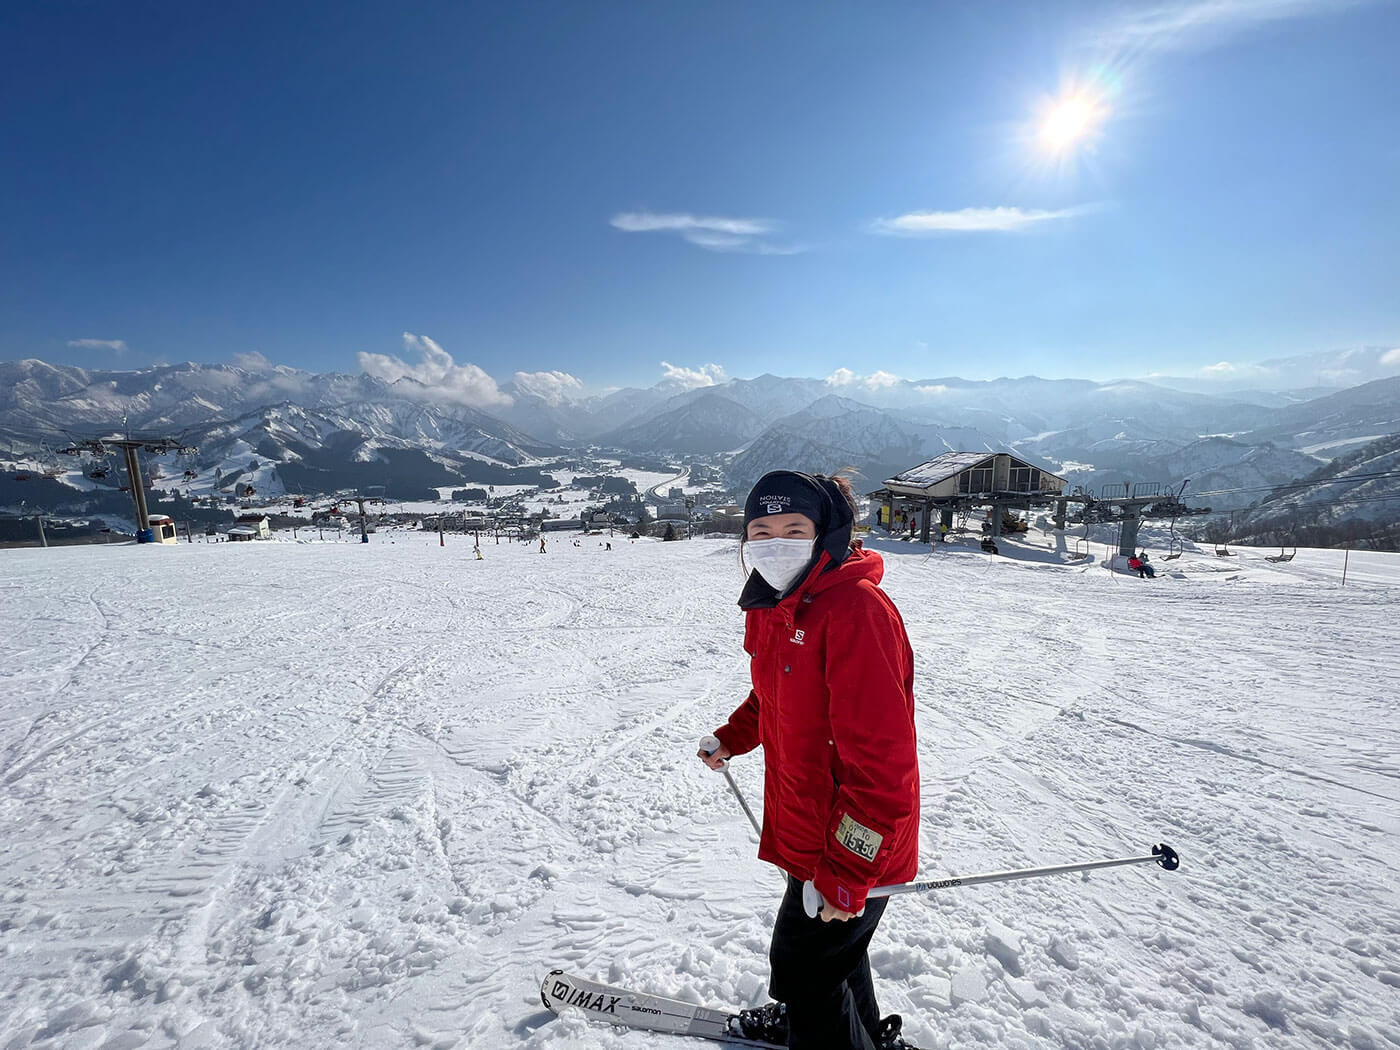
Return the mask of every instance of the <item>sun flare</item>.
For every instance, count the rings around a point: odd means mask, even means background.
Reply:
[[[1086,139],[1094,133],[1105,115],[1102,106],[1086,95],[1072,95],[1055,101],[1048,109],[1041,122],[1039,138],[1044,146],[1058,152],[1070,149]]]

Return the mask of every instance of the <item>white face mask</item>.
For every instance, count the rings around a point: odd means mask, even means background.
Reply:
[[[815,546],[815,539],[770,538],[745,542],[743,549],[745,561],[756,571],[780,594],[786,591],[810,564]]]

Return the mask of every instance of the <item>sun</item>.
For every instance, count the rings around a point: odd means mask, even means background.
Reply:
[[[1053,152],[1061,153],[1072,149],[1092,136],[1097,130],[1106,115],[1103,106],[1090,96],[1083,94],[1073,94],[1056,100],[1048,106],[1040,122],[1038,138],[1043,147]]]

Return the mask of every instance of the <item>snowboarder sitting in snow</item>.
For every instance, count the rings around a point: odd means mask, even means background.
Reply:
[[[1155,569],[1149,562],[1145,551],[1141,551],[1137,556],[1131,556],[1128,563],[1130,570],[1137,572],[1140,578],[1155,578]]]
[[[745,648],[751,656],[752,691],[715,734],[721,746],[698,754],[713,770],[762,744],[765,750],[764,820],[758,855],[789,874],[772,937],[770,993],[777,1002],[740,1014],[745,1031],[802,1050],[879,1050],[903,1046],[898,1015],[880,1019],[866,953],[888,899],[866,897],[875,885],[908,881],[916,872],[919,818],[919,777],[913,710],[913,657],[900,613],[878,585],[884,571],[881,556],[851,541],[855,501],[846,480],[779,470],[761,478],[747,499],[741,561],[751,571],[738,603],[746,612]],[[809,918],[803,908],[803,880],[812,880],[826,902],[818,918]]]

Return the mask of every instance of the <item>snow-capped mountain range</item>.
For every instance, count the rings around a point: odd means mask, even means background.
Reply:
[[[519,480],[508,473],[585,445],[684,459],[720,461],[736,491],[779,465],[826,471],[853,466],[874,488],[885,476],[948,450],[1009,449],[1091,488],[1103,482],[1192,480],[1192,491],[1265,488],[1299,478],[1379,437],[1400,432],[1400,375],[1311,398],[1282,392],[1265,397],[1218,397],[1139,381],[1048,380],[1032,377],[973,382],[955,377],[882,383],[759,376],[679,391],[667,384],[591,397],[545,396],[509,382],[490,411],[464,404],[409,376],[391,382],[366,374],[315,373],[279,366],[178,364],[131,371],[100,371],[29,360],[0,364],[0,439],[10,446],[10,462],[114,429],[171,435],[198,447],[204,468],[254,451],[264,463],[280,466],[286,483],[300,491],[334,490],[370,467],[383,484],[411,478],[414,488]],[[1258,491],[1213,499],[1216,510],[1248,506]]]

